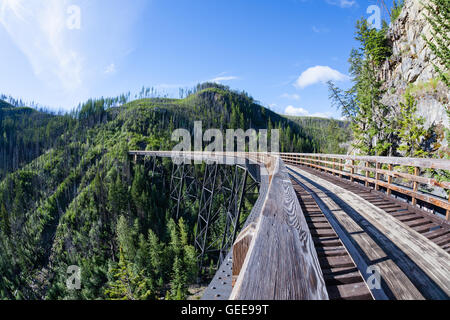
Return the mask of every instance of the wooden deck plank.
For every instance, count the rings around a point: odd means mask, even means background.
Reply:
[[[276,163],[266,200],[243,265],[230,298],[232,300],[328,300],[328,295],[325,283],[311,234],[286,169],[282,161],[278,159]]]
[[[355,194],[306,171],[293,167],[292,168],[297,172],[325,188],[337,196],[355,210],[370,223],[371,227],[380,232],[391,241],[392,245],[399,249],[420,268],[420,271],[426,274],[444,293],[435,292],[429,291],[428,294],[433,295],[437,298],[448,298],[450,290],[450,283],[448,276],[450,273],[450,260],[447,252],[434,243],[429,240],[419,233],[408,227],[398,220],[374,205]],[[403,270],[408,269],[408,262],[401,258],[397,258],[402,265]],[[398,277],[398,273],[393,273],[392,278]],[[415,219],[420,218],[413,214]]]
[[[381,247],[369,236],[359,224],[355,221],[335,202],[325,193],[301,178],[299,180],[319,196],[322,201],[334,215],[344,230],[348,233],[364,256],[367,266],[375,267],[379,270],[383,280],[392,294],[392,298],[408,300],[414,299],[419,300],[424,299],[422,295],[404,273],[400,269],[396,264],[391,261],[385,261],[388,257]]]
[[[442,228],[435,230],[424,234],[424,236],[431,240],[435,238],[437,238],[445,234],[449,234],[450,232],[449,230]]]
[[[432,222],[428,219],[424,218],[420,218],[415,220],[404,222],[405,224],[406,225],[412,228],[421,226],[426,225],[432,224]]]
[[[342,285],[332,286],[328,288],[330,299],[334,299],[335,298],[340,297],[340,299],[348,299],[361,300],[366,299],[371,297],[371,295],[367,288],[366,284],[363,281],[362,283],[352,284],[346,284]]]
[[[431,223],[417,227],[414,227],[413,229],[418,232],[422,234],[429,232],[431,229],[437,227],[438,225],[434,223]]]

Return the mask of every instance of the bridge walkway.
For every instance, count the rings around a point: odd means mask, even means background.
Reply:
[[[449,257],[450,229],[448,222],[419,209],[414,209],[400,201],[338,177],[303,165],[297,166],[288,165],[289,173],[312,234],[326,284],[331,299],[397,299],[401,300],[416,299],[448,299],[450,292],[450,261]],[[378,271],[381,286],[377,286],[376,276]]]

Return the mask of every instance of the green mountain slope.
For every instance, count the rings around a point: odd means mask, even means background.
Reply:
[[[0,99],[0,109],[5,108],[5,109],[8,108],[13,108],[13,106],[7,102],[3,100]]]
[[[56,116],[44,112],[40,112],[28,107],[15,107],[0,99],[0,179],[4,178],[7,173],[16,170],[41,155],[42,153],[58,143],[58,138],[69,128],[71,120],[69,116]]]
[[[181,299],[187,296],[187,285],[196,281],[196,254],[192,245],[197,211],[195,204],[187,203],[183,219],[176,223],[170,218],[169,182],[158,174],[154,179],[148,165],[131,165],[127,152],[132,149],[165,150],[172,148],[171,133],[176,128],[193,129],[194,121],[202,120],[204,128],[281,128],[282,151],[311,152],[319,142],[298,123],[274,113],[260,106],[245,94],[233,92],[222,86],[208,84],[186,99],[140,99],[118,107],[110,107],[109,99],[91,100],[70,115],[55,116],[18,108],[2,113],[2,129],[8,139],[0,147],[6,161],[12,161],[13,165],[4,164],[5,177],[0,182],[0,288],[0,298],[7,299],[153,299],[158,298]],[[82,290],[71,290],[66,286],[68,265],[81,267]],[[13,154],[27,154],[26,146],[36,144],[38,148],[32,156],[22,155],[22,160],[14,163]],[[172,167],[168,160],[163,166],[168,172]],[[14,145],[14,141],[25,141],[22,145]],[[133,280],[125,283],[124,278]]]
[[[353,133],[352,132],[349,121],[343,121],[330,119],[311,117],[289,117],[288,118],[300,126],[308,136],[314,137],[314,151],[319,153],[334,154],[346,153],[348,151],[346,145],[352,138]]]

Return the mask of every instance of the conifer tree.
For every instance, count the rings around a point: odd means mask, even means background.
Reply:
[[[438,59],[440,63],[445,69],[441,70],[438,66],[434,65],[436,70],[440,75],[443,82],[450,87],[450,73],[449,75],[450,67],[450,0],[430,0],[425,4],[423,4],[426,10],[425,17],[431,26],[432,30],[430,38],[423,36],[431,50]]]
[[[120,216],[117,225],[116,231],[119,245],[122,249],[125,256],[130,260],[134,259],[136,252],[136,248],[134,242],[134,237],[136,237],[137,232],[136,227],[133,228],[129,226],[127,219],[123,216]]]
[[[0,230],[3,231],[6,236],[9,236],[10,234],[10,227],[8,214],[5,207],[4,203],[1,203],[0,210]]]
[[[111,270],[113,280],[105,291],[105,295],[112,300],[146,300],[151,297],[152,293],[148,280],[144,277],[142,272],[137,274],[134,270],[133,264],[128,261],[125,256],[122,248],[120,248],[120,257],[118,267]]]
[[[186,289],[187,279],[186,271],[183,267],[183,263],[180,257],[176,256],[174,262],[172,272],[171,291],[171,295],[172,299],[177,300],[184,300],[187,295],[187,287]]]
[[[150,263],[154,272],[155,276],[158,280],[162,277],[163,269],[164,265],[163,248],[156,234],[151,230],[149,230],[148,241],[148,249],[150,257]]]
[[[350,56],[350,72],[353,78],[354,86],[350,89],[346,91],[342,91],[330,82],[329,85],[330,97],[335,105],[342,109],[344,116],[350,119],[355,141],[354,146],[361,153],[367,155],[379,155],[381,156],[393,154],[393,150],[391,149],[394,131],[393,122],[389,117],[390,111],[390,107],[382,103],[381,100],[384,92],[382,88],[382,82],[377,79],[376,72],[377,68],[391,53],[385,34],[387,26],[385,24],[382,30],[378,30],[370,28],[366,20],[357,21],[357,29],[355,39],[359,41],[362,46],[358,49],[353,49]]]
[[[398,120],[399,124],[399,129],[398,134],[401,139],[402,144],[400,145],[399,150],[404,152],[404,155],[408,157],[416,157],[423,158],[429,155],[427,151],[423,147],[422,143],[427,132],[423,125],[424,125],[425,119],[416,115],[417,109],[417,103],[412,95],[408,93],[405,96],[405,102],[400,104],[400,110],[401,114]]]

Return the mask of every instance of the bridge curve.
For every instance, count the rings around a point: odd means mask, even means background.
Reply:
[[[233,246],[204,295],[203,299],[269,300],[340,299],[448,299],[450,291],[450,227],[445,215],[449,218],[449,201],[442,196],[450,184],[422,174],[428,170],[450,170],[450,160],[440,160],[368,157],[356,157],[332,155],[247,153],[169,152],[132,151],[129,155],[179,158],[235,164],[239,160],[258,167],[261,185],[259,198],[240,234],[236,238]],[[441,189],[441,194],[425,193],[420,186]]]

